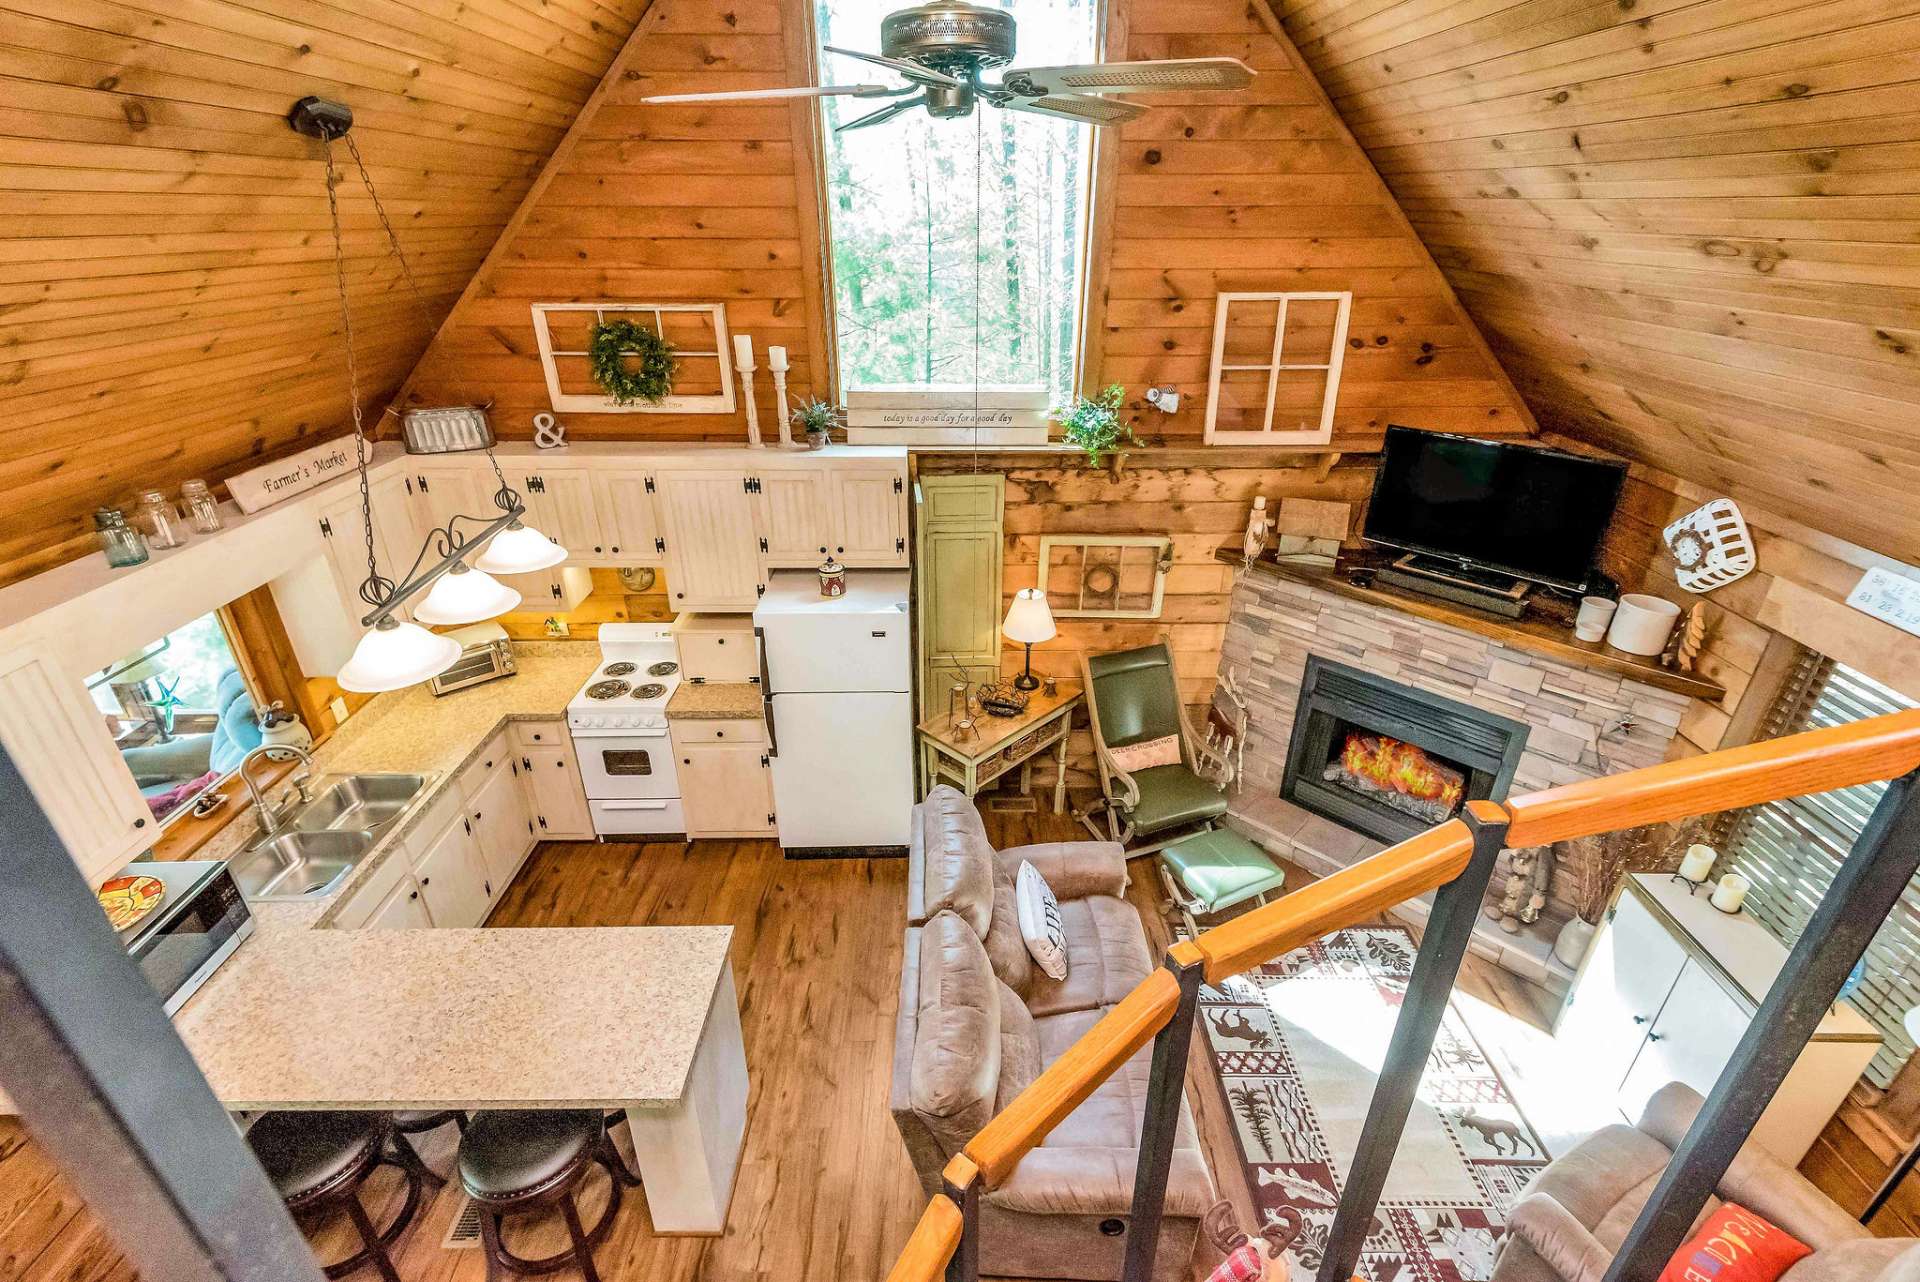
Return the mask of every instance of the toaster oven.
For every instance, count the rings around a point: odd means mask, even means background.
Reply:
[[[514,674],[517,670],[509,636],[497,623],[487,622],[455,630],[447,634],[462,645],[461,655],[448,669],[429,680],[430,690],[437,696]]]

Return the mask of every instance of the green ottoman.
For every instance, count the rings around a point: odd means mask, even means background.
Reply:
[[[1261,847],[1238,833],[1226,828],[1214,828],[1175,842],[1158,852],[1168,893],[1180,907],[1190,929],[1196,915],[1215,915],[1250,899],[1262,901],[1267,893],[1284,889],[1285,873]]]

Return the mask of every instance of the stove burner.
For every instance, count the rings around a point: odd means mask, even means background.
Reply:
[[[596,700],[608,700],[627,694],[632,688],[630,683],[623,680],[602,680],[589,685],[585,691],[586,697]]]
[[[670,661],[661,661],[651,665],[646,669],[649,676],[661,677],[672,675],[678,671],[678,663]]]
[[[649,682],[641,685],[633,690],[633,697],[637,700],[650,700],[657,699],[666,694],[667,688],[664,684]]]
[[[609,678],[624,677],[636,671],[638,666],[631,662],[621,661],[606,665],[602,671],[602,675]]]

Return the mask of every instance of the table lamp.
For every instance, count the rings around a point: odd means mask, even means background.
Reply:
[[[1058,634],[1044,594],[1037,588],[1026,588],[1016,593],[1003,626],[1003,634],[1008,638],[1026,645],[1025,671],[1014,679],[1015,688],[1031,691],[1041,685],[1031,672],[1031,650],[1034,643],[1047,641]]]

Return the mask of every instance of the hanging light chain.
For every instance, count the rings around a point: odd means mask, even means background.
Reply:
[[[344,139],[387,239],[389,251],[397,263],[416,310],[429,337],[433,335],[435,327],[423,294],[402,251],[394,226],[378,195],[357,143],[350,132]]]

